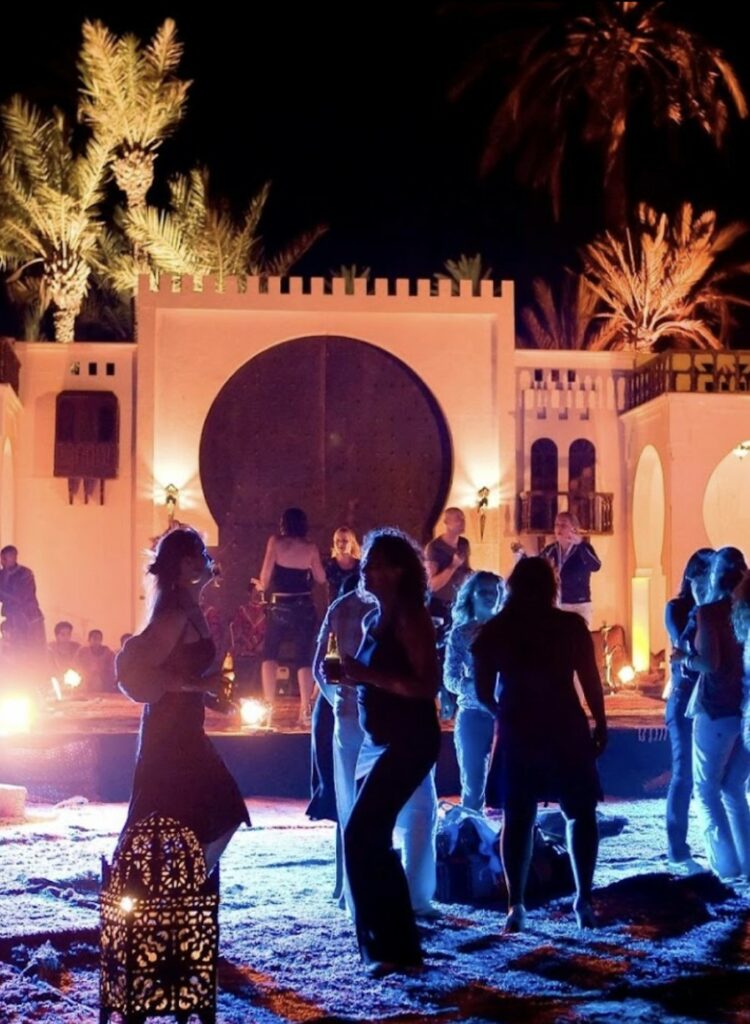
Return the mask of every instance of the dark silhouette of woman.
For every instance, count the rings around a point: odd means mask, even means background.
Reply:
[[[422,966],[421,948],[404,870],[391,842],[398,814],[434,765],[439,752],[440,732],[435,700],[439,683],[434,627],[426,607],[427,581],[421,553],[414,542],[399,531],[381,528],[365,538],[362,561],[363,588],[377,599],[377,607],[365,622],[365,637],[358,659],[344,658],[345,679],[358,682],[359,719],[372,744],[380,751],[363,780],[344,831],[345,863],[354,906],[356,930],[361,956],[373,976]]]
[[[127,659],[129,645],[137,644],[138,661],[152,691],[143,710],[132,794],[125,828],[155,812],[178,820],[194,832],[203,847],[209,873],[241,823],[250,823],[247,809],[235,781],[204,732],[204,696],[218,687],[220,677],[216,674],[207,676],[217,655],[198,601],[201,588],[211,579],[211,564],[201,537],[190,528],[171,531],[161,541],[149,572],[155,579],[155,597],[149,622],[144,632],[128,640],[117,660]]]
[[[567,821],[567,839],[577,890],[574,906],[579,928],[595,925],[591,896],[598,845],[596,806],[601,791],[595,761],[606,745],[607,730],[603,694],[590,634],[581,615],[556,609],[557,583],[553,567],[545,557],[522,558],[507,580],[508,595],[502,611],[483,627],[473,646],[477,695],[484,704],[496,711],[498,718],[501,796],[504,813],[501,849],[509,902],[506,931],[522,931],[526,924],[524,898],[530,863],[538,800],[557,800]],[[595,724],[593,735],[575,689],[574,676],[576,672]]]

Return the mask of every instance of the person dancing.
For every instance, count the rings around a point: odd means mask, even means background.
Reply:
[[[240,824],[251,824],[246,807],[236,783],[204,732],[204,696],[218,687],[221,678],[216,673],[206,676],[215,660],[216,651],[198,603],[199,593],[211,576],[211,563],[201,538],[193,529],[181,528],[164,535],[148,572],[155,578],[155,598],[147,629],[127,641],[117,659],[118,678],[136,674],[141,699],[146,700],[142,715],[132,793],[124,830],[153,813],[176,819],[194,832],[203,848],[209,874]],[[138,669],[127,669],[135,659]],[[126,693],[134,689],[122,683]]]
[[[420,550],[408,536],[394,529],[379,529],[368,535],[363,548],[362,571],[365,589],[377,599],[378,606],[365,623],[365,637],[358,658],[344,657],[345,681],[357,683],[360,720],[369,742],[378,752],[361,784],[344,832],[345,865],[354,906],[356,931],[361,956],[372,976],[377,977],[395,971],[419,968],[422,964],[421,949],[405,873],[392,844],[393,831],[400,811],[436,763],[440,742],[440,729],[435,700],[440,682],[434,628],[426,606],[428,584]]]

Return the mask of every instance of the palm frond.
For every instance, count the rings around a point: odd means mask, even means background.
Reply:
[[[607,321],[590,343],[592,348],[617,347],[649,349],[680,337],[698,348],[718,348],[728,323],[728,308],[738,300],[724,284],[750,272],[750,264],[717,262],[748,229],[738,221],[720,228],[713,210],[696,215],[689,204],[684,204],[672,220],[643,204],[638,210],[639,226],[636,236],[627,231],[625,245],[608,232],[586,248],[583,254],[584,274],[591,289],[603,303],[604,310],[596,316]]]

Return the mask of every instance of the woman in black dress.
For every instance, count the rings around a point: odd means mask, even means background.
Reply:
[[[344,833],[345,863],[355,910],[355,922],[361,956],[373,977],[422,965],[421,949],[404,870],[391,842],[398,814],[437,761],[441,736],[435,700],[440,681],[433,626],[426,606],[427,580],[420,550],[407,536],[394,529],[375,530],[365,540],[361,569],[365,590],[377,599],[377,607],[363,625],[366,633],[358,660],[344,657],[345,680],[357,683],[360,723],[379,753],[362,783]]]
[[[176,819],[195,833],[203,848],[209,873],[241,823],[251,823],[238,786],[204,732],[204,696],[219,686],[220,675],[207,675],[215,660],[215,648],[198,603],[199,592],[211,576],[211,564],[201,537],[191,529],[178,529],[167,534],[161,542],[149,571],[155,578],[155,598],[151,618],[143,633],[127,642],[119,658],[127,659],[128,645],[137,644],[138,661],[150,692],[142,716],[132,795],[125,829],[154,812]]]
[[[607,733],[603,694],[590,634],[581,615],[556,609],[557,583],[554,570],[545,557],[522,558],[507,580],[508,596],[502,611],[484,626],[473,646],[477,696],[497,714],[503,809],[504,813],[501,849],[509,902],[506,931],[523,931],[526,921],[524,898],[531,857],[537,806],[539,800],[557,800],[567,821],[567,839],[577,890],[574,906],[579,928],[594,925],[591,896],[598,843],[596,804],[601,793],[595,759],[605,748]],[[592,734],[573,682],[576,672],[595,725]]]
[[[254,581],[270,596],[261,673],[265,701],[269,707],[269,719],[276,700],[276,682],[279,658],[285,645],[293,646],[300,699],[298,726],[309,727],[313,689],[312,660],[315,649],[318,622],[312,596],[313,584],[327,582],[318,548],[308,537],[308,519],[303,509],[292,507],[282,513],[279,526],[279,534],[269,537],[259,580]]]

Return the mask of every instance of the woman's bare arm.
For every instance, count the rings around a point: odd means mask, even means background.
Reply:
[[[266,591],[269,589],[274,566],[276,562],[276,537],[272,535],[268,540],[259,579],[260,589]]]
[[[576,670],[587,705],[595,723],[594,738],[599,754],[603,751],[607,741],[607,726],[603,690],[594,652],[593,641],[587,628],[581,619],[580,635],[578,645]]]

